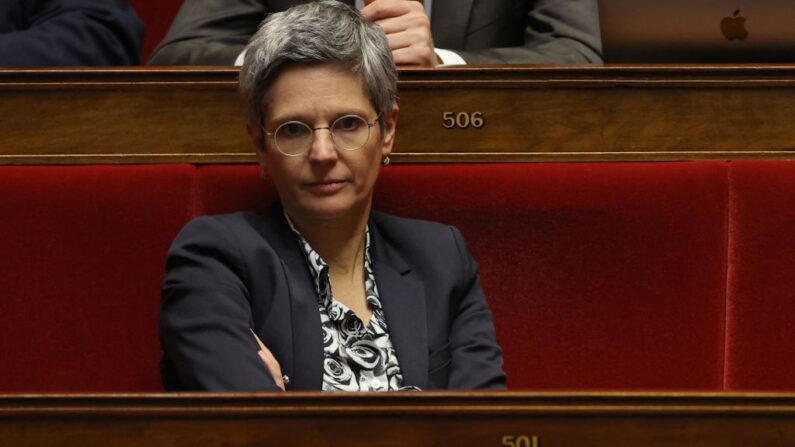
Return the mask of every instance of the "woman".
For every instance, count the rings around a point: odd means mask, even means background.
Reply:
[[[240,76],[240,90],[246,104],[248,135],[255,146],[262,172],[273,180],[282,204],[265,217],[248,213],[197,218],[184,228],[170,249],[162,291],[161,338],[164,354],[161,364],[165,388],[200,390],[370,390],[500,388],[506,386],[500,350],[496,343],[491,315],[482,292],[475,263],[456,229],[438,224],[394,217],[371,211],[373,189],[381,164],[387,164],[394,141],[398,112],[396,101],[396,71],[384,33],[349,7],[333,0],[297,6],[269,17],[250,42]]]

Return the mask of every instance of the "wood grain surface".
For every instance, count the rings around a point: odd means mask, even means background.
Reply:
[[[795,444],[795,394],[669,393],[596,393],[462,392],[458,393],[386,393],[382,394],[310,393],[111,395],[78,395],[0,396],[0,444],[11,446],[141,446],[199,445],[204,446],[420,446],[506,446],[531,447],[534,437],[536,445],[547,447],[609,446],[666,447],[673,446],[790,446]]]
[[[568,161],[628,160],[635,161],[758,158],[786,159],[795,157],[795,65],[630,65],[622,66],[500,66],[401,70],[399,86],[400,117],[394,162]],[[140,67],[103,69],[0,69],[0,164],[147,163],[176,162],[203,163],[254,162],[253,149],[246,138],[241,106],[236,93],[237,68],[201,67],[158,68]],[[456,118],[460,113],[483,116],[484,126],[445,129],[445,112]]]

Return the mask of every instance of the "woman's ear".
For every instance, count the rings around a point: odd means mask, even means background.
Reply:
[[[399,109],[398,105],[396,103],[392,109],[391,113],[383,118],[384,129],[382,143],[382,159],[388,156],[392,151],[395,139]]]
[[[267,167],[265,158],[264,135],[264,131],[258,127],[254,127],[247,123],[246,128],[249,138],[254,148],[258,163],[260,166],[260,175],[263,179],[267,177]]]

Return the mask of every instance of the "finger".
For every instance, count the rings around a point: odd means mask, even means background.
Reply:
[[[395,50],[408,47],[415,46],[418,48],[426,48],[432,51],[431,43],[428,39],[424,39],[420,32],[413,30],[409,30],[386,35],[391,50]]]
[[[258,354],[274,377],[274,379],[278,378],[281,379],[282,375],[279,363],[278,362],[268,348],[264,348],[258,352]]]
[[[422,34],[416,30],[410,30],[402,32],[391,34],[387,36],[388,41],[396,65],[409,65],[436,66],[438,62],[434,49],[432,40],[421,38]]]
[[[283,375],[279,364],[275,357],[259,338],[253,330],[251,331],[260,349],[257,354],[263,362],[273,378],[277,386],[283,390],[285,390]]]
[[[427,38],[431,39],[431,26],[429,18],[424,14],[411,13],[396,17],[392,17],[375,20],[374,22],[381,27],[385,34],[387,34],[404,31],[410,29],[422,29]]]
[[[254,329],[250,329],[250,330],[256,341],[260,349],[261,350],[266,349],[265,345],[262,342],[253,330]]]
[[[413,0],[376,0],[366,5],[360,12],[368,21],[375,21],[387,18],[397,17],[414,12],[425,14],[424,6],[420,2]]]
[[[436,57],[434,51],[421,50],[412,46],[394,50],[392,53],[396,65],[403,65],[426,66],[433,67],[437,65]]]
[[[285,390],[285,388],[282,371],[278,362],[268,348],[263,346],[262,350],[258,351],[258,354],[273,378],[275,383],[281,390]]]

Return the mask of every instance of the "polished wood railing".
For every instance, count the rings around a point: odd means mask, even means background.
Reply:
[[[795,446],[795,394],[677,393],[542,393],[513,392],[493,393],[427,393],[353,394],[290,393],[281,394],[46,395],[32,396],[0,395],[0,444],[7,446],[169,446],[186,445],[207,447],[218,446],[393,446],[564,447],[593,446],[668,447]]]
[[[401,70],[399,83],[400,115],[395,162],[519,161],[673,160],[795,157],[795,65],[631,66],[501,66]],[[247,139],[236,89],[237,69],[233,68],[141,68],[0,70],[0,164],[139,163],[180,162],[199,163],[233,163],[254,161],[253,149]]]

